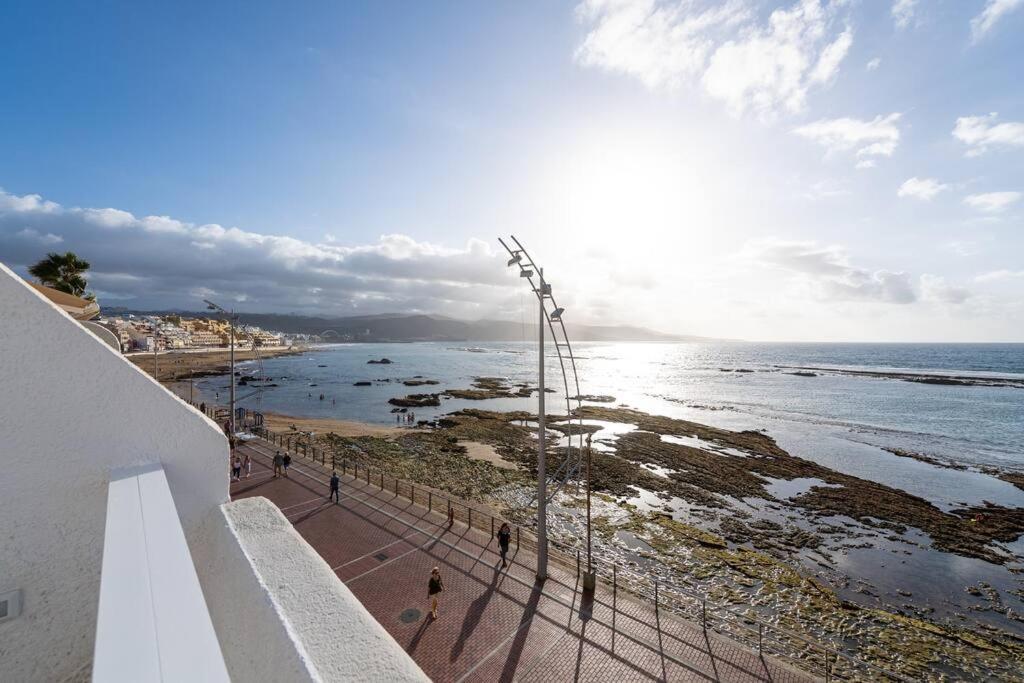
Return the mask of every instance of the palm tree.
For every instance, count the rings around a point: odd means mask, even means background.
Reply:
[[[92,298],[85,292],[88,283],[82,274],[90,268],[89,263],[72,252],[61,254],[50,252],[46,257],[29,268],[29,273],[38,279],[42,284],[66,293],[81,297]]]

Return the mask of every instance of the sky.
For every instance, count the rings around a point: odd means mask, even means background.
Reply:
[[[0,14],[0,260],[21,273],[49,251],[73,251],[90,262],[89,285],[106,307],[201,310],[204,297],[243,311],[348,315],[417,311],[468,319],[521,319],[535,308],[496,238],[515,234],[542,267],[571,323],[640,325],[671,333],[777,341],[1024,341],[1024,0],[586,0],[574,2],[306,3],[5,3]]]

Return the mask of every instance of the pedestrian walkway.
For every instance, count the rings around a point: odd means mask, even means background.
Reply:
[[[587,602],[574,570],[552,563],[543,590],[534,583],[535,555],[512,544],[510,566],[502,570],[496,542],[486,533],[458,522],[449,530],[446,516],[349,475],[342,477],[340,505],[328,500],[330,470],[296,457],[287,477],[273,478],[271,461],[277,447],[258,439],[239,446],[239,454],[253,457],[252,476],[231,484],[232,497],[263,496],[274,502],[363,604],[434,681],[720,681],[811,681],[812,677],[684,620],[618,591],[613,611],[611,598],[600,585],[596,601]],[[430,570],[438,565],[445,585],[436,622],[430,618],[427,586]]]

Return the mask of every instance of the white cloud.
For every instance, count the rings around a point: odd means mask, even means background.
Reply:
[[[943,191],[948,190],[950,186],[930,178],[922,178],[912,177],[904,182],[898,190],[897,195],[900,197],[907,197],[925,201],[929,201]]]
[[[825,148],[829,154],[853,151],[859,160],[858,168],[873,167],[874,157],[889,157],[894,153],[900,138],[900,133],[897,123],[901,117],[901,113],[893,113],[886,116],[878,116],[869,121],[851,118],[823,119],[795,128],[794,133],[817,143]]]
[[[982,40],[1002,18],[1024,5],[1024,0],[988,0],[982,12],[973,18],[970,23],[973,43]]]
[[[981,274],[975,277],[974,281],[982,283],[1018,279],[1024,279],[1024,270],[1013,271],[1006,269],[1000,269]]]
[[[872,71],[877,70],[880,66],[882,62],[881,58],[876,57],[872,59],[867,63],[865,67],[867,71]]]
[[[907,27],[913,19],[916,11],[918,0],[894,0],[891,9],[891,14],[895,24],[898,28],[902,29]]]
[[[575,60],[582,65],[630,75],[652,89],[673,90],[698,81],[709,95],[724,102],[735,116],[751,110],[763,118],[771,118],[782,112],[801,112],[805,107],[809,90],[832,82],[852,44],[853,32],[839,17],[846,4],[845,0],[799,0],[787,8],[775,9],[763,24],[745,2],[732,0],[717,5],[703,0],[584,0],[577,8],[577,15],[590,29],[576,51]]]
[[[88,221],[97,225],[110,228],[120,228],[132,225],[136,219],[130,212],[112,208],[107,208],[103,209],[73,209],[73,211],[78,212]]]
[[[23,239],[32,241],[47,245],[53,245],[63,242],[63,237],[52,233],[47,233],[43,234],[36,230],[31,228],[25,228],[15,233],[15,236]]]
[[[1021,193],[1014,191],[1003,191],[968,195],[964,200],[965,203],[975,209],[988,213],[998,213],[1004,211],[1012,204],[1018,201],[1021,197]]]
[[[741,258],[759,265],[787,271],[805,284],[815,298],[827,301],[859,301],[904,304],[912,303],[918,299],[908,273],[883,270],[872,270],[852,265],[846,251],[838,246],[821,246],[814,242],[769,239],[749,242],[742,251]]]
[[[36,195],[18,196],[0,191],[0,260],[21,269],[41,258],[51,244],[58,243],[91,262],[90,281],[110,299],[132,300],[132,306],[153,308],[202,307],[201,298],[214,296],[247,304],[252,310],[336,314],[418,311],[444,312],[455,317],[480,318],[484,313],[498,311],[510,288],[521,284],[508,273],[496,251],[484,241],[471,240],[461,247],[448,247],[415,240],[400,234],[385,235],[372,244],[311,243],[285,236],[255,233],[214,224],[193,224],[165,216],[136,217],[119,209],[63,208]]]
[[[968,145],[967,156],[979,156],[987,151],[989,147],[998,146],[1024,147],[1024,122],[1012,122],[996,123],[998,116],[997,111],[984,116],[970,116],[958,118],[952,134],[955,138]]]
[[[30,194],[19,196],[6,193],[0,186],[0,214],[7,212],[30,213],[53,213],[60,210],[60,206],[53,202],[43,200],[41,196],[37,194]]]
[[[967,288],[950,284],[942,277],[923,273],[920,278],[921,299],[925,301],[953,304],[963,304],[973,295]]]

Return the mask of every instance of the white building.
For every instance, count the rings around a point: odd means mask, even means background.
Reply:
[[[240,681],[427,680],[420,669],[374,619],[269,500],[258,498],[229,502],[228,445],[217,425],[170,393],[0,264],[0,424],[4,424],[0,466],[0,681]]]

